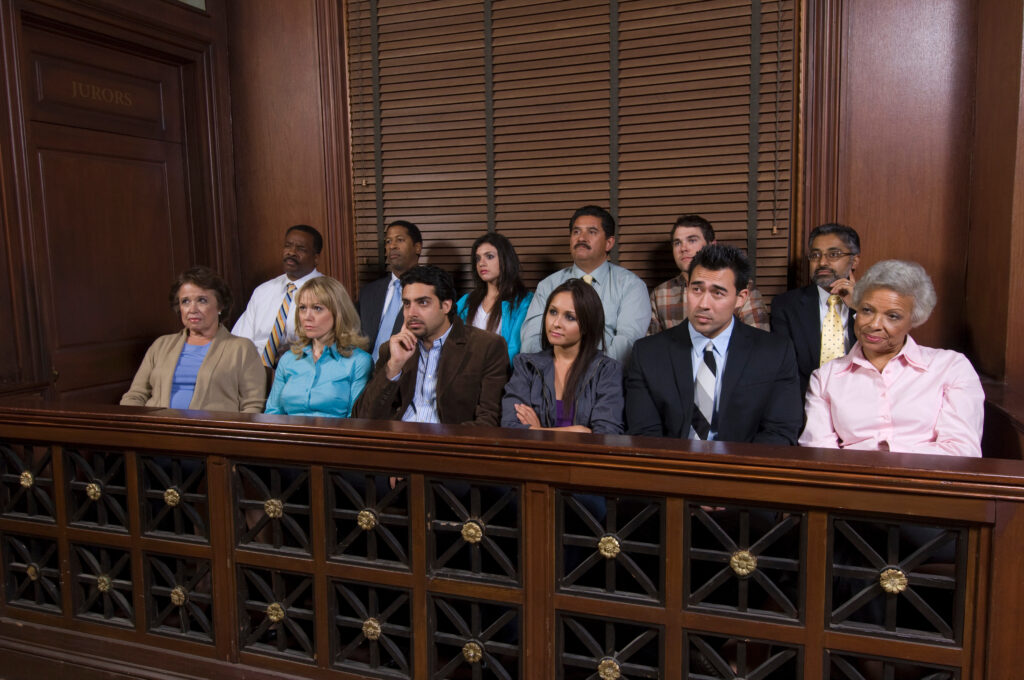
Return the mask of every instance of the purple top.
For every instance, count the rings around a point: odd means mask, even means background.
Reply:
[[[574,413],[565,414],[564,412],[562,400],[556,400],[555,417],[555,427],[567,427],[573,425],[573,419]]]

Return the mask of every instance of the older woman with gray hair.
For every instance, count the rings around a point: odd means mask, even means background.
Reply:
[[[969,456],[980,456],[984,397],[979,378],[968,360],[958,352],[919,346],[908,332],[928,320],[937,300],[930,277],[919,264],[895,260],[879,261],[857,282],[853,294],[854,323],[857,342],[846,356],[824,364],[812,374],[806,398],[806,426],[798,441],[803,446]]]

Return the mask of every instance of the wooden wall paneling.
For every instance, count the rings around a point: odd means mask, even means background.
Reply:
[[[981,371],[998,379],[1005,374],[1007,354],[1022,328],[1018,326],[1016,334],[1008,332],[1010,319],[1019,303],[1012,291],[1021,289],[996,283],[1004,280],[1009,285],[1012,269],[1020,267],[1012,257],[1014,233],[1014,211],[1024,135],[1020,131],[1021,89],[1022,2],[1018,0],[982,0],[978,5],[978,37],[976,105],[966,286],[966,318],[969,329],[969,347]]]
[[[345,237],[334,229],[328,230],[328,211],[325,158],[325,127],[322,83],[319,62],[324,47],[318,45],[318,12],[324,9],[314,0],[306,0],[283,3],[272,0],[232,0],[228,3],[232,116],[239,247],[242,288],[237,292],[243,306],[254,286],[281,273],[281,256],[285,230],[293,224],[306,223],[320,230],[328,244]],[[337,263],[328,261],[339,245],[328,245],[320,258],[321,271],[335,276]]]
[[[15,181],[4,185],[20,206],[15,221],[11,220],[13,202],[5,198],[6,239],[33,254],[11,264],[11,275],[36,296],[25,304],[39,314],[38,322],[19,332],[19,343],[35,335],[43,356],[29,380],[37,380],[55,370],[65,378],[55,388],[60,394],[109,401],[119,398],[153,336],[178,326],[167,307],[167,287],[174,274],[196,261],[210,264],[231,275],[233,254],[232,190],[223,181],[231,166],[219,163],[228,122],[225,94],[216,93],[216,81],[222,81],[223,1],[209,0],[206,12],[173,1],[129,6],[107,0],[23,0],[4,3],[7,110],[14,152],[3,159]]]
[[[12,387],[19,384],[50,382],[49,371],[44,371],[35,290],[29,281],[26,261],[30,252],[20,228],[27,211],[27,197],[19,189],[25,182],[23,122],[19,90],[17,39],[19,32],[17,13],[9,2],[0,3],[0,70],[3,80],[0,90],[0,124],[4,143],[0,144],[0,237],[4,249],[0,258],[0,273],[3,291],[0,295],[0,318],[9,320],[0,334],[0,385]]]
[[[975,14],[972,0],[906,0],[895,4],[886,0],[860,0],[844,3],[838,179],[838,219],[856,228],[862,237],[861,273],[878,260],[890,258],[914,260],[923,265],[932,277],[940,302],[928,323],[913,332],[921,344],[960,348],[964,344],[963,295],[966,264],[965,226],[968,222],[975,55]]]

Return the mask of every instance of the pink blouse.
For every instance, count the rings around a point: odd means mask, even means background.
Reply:
[[[984,394],[977,374],[966,357],[955,351],[921,347],[908,335],[904,348],[880,372],[865,358],[858,341],[846,356],[827,363],[812,374],[807,392],[805,409],[806,426],[798,441],[802,446],[970,456],[981,457]]]

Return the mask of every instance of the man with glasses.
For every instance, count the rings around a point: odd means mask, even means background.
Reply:
[[[852,303],[852,292],[855,281],[854,272],[859,262],[860,242],[858,233],[851,227],[829,222],[814,228],[809,237],[809,250],[807,255],[812,283],[802,288],[788,291],[776,297],[772,304],[771,319],[771,332],[788,337],[794,345],[800,376],[802,394],[806,392],[811,373],[824,363],[844,355],[855,342],[852,319],[855,312],[847,306]]]

